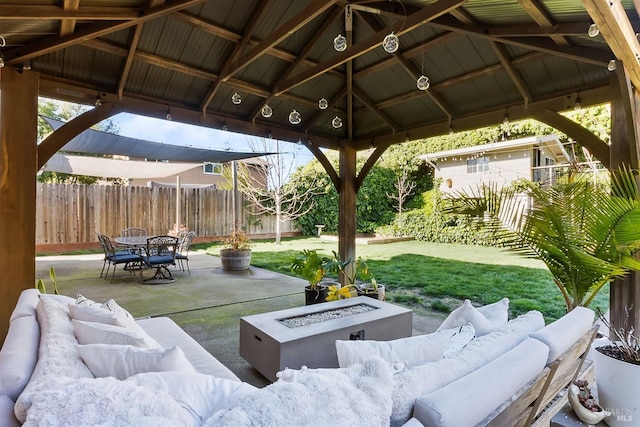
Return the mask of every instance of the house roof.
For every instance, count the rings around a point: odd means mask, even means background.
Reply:
[[[432,153],[424,154],[418,157],[426,161],[434,161],[450,157],[463,156],[469,156],[484,153],[503,151],[516,148],[523,148],[535,146],[543,146],[548,148],[557,158],[562,157],[568,162],[572,159],[556,135],[544,135],[497,142],[486,144],[443,151]]]
[[[344,140],[357,150],[455,131],[500,123],[506,115],[512,121],[542,110],[561,111],[571,108],[579,100],[584,107],[611,100],[609,60],[622,57],[605,42],[604,33],[591,38],[585,33],[596,17],[592,0],[404,0],[357,2],[338,0],[84,0],[7,0],[0,3],[0,33],[5,41],[0,49],[5,65],[39,72],[41,95],[89,105],[114,105],[115,109],[164,119],[168,114],[177,121],[254,135],[336,149]],[[629,32],[640,32],[640,27],[633,0],[624,0],[600,9],[622,11],[617,19],[629,20]],[[399,49],[390,55],[381,48],[382,39],[392,32],[399,36]],[[338,53],[333,46],[338,33],[348,38],[347,49]],[[430,88],[418,91],[415,80],[422,74],[430,79]],[[638,61],[625,61],[631,80],[637,75]],[[303,116],[300,124],[291,124],[288,116],[294,109]],[[260,113],[267,103],[274,113],[269,118]],[[319,109],[318,100],[328,99],[328,109]],[[613,47],[637,42],[630,36]],[[334,129],[331,121],[338,116],[343,126]],[[231,102],[235,92],[240,96],[240,103]]]
[[[248,152],[222,151],[168,144],[132,138],[91,129],[87,129],[71,140],[63,147],[64,151],[77,153],[92,154],[120,155],[134,158],[151,160],[194,163],[201,163],[205,162],[222,163],[274,154],[269,152]],[[42,118],[55,130],[64,125],[62,121],[43,116]],[[168,175],[154,175],[156,176],[169,176]],[[87,175],[97,176],[93,173]],[[191,168],[195,167],[191,163]]]

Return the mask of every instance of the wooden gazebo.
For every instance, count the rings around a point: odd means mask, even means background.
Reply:
[[[355,255],[356,196],[366,174],[391,144],[530,117],[535,118],[564,132],[590,150],[608,168],[623,164],[638,167],[637,88],[640,84],[639,13],[632,0],[400,0],[369,1],[321,0],[0,0],[0,234],[5,242],[0,260],[0,337],[6,333],[7,319],[21,290],[35,283],[35,178],[37,170],[75,135],[103,119],[126,112],[304,144],[324,166],[339,193],[340,254],[344,259]],[[96,106],[36,144],[37,97],[42,96]],[[613,114],[611,146],[558,113],[573,107],[578,102],[585,106],[611,101]],[[640,307],[640,290],[635,276],[612,287],[612,317],[623,316],[625,306]],[[320,149],[334,149],[340,152],[339,169],[335,171]],[[362,170],[355,170],[358,151],[375,148]],[[634,323],[640,327],[640,315],[635,315]]]

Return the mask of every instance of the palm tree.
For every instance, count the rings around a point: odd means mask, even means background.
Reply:
[[[640,195],[634,171],[623,168],[610,175],[612,186],[594,185],[583,173],[570,174],[564,182],[545,188],[531,186],[524,193],[511,187],[499,189],[494,185],[479,186],[477,194],[458,192],[451,200],[446,212],[475,216],[483,227],[488,227],[508,247],[526,256],[540,259],[544,262],[553,276],[556,285],[564,297],[568,312],[578,305],[588,306],[602,287],[613,279],[622,277],[632,270],[640,270],[640,261],[633,257],[640,248]],[[524,195],[530,196],[533,207],[528,209],[528,199]]]

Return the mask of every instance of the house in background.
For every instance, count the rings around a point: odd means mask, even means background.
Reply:
[[[492,183],[500,188],[509,185],[515,181],[522,179],[549,184],[554,183],[562,166],[568,166],[572,159],[556,135],[543,135],[545,136],[530,137],[444,151],[419,156],[435,168],[434,176],[441,179],[440,189],[444,194],[462,191],[469,193],[475,192],[479,185]]]

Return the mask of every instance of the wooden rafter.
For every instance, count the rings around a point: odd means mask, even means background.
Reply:
[[[582,0],[583,5],[599,29],[601,34],[607,42],[616,57],[624,63],[630,79],[636,88],[640,88],[640,44],[633,28],[621,3],[604,0]]]
[[[523,8],[536,22],[541,28],[553,28],[555,24],[547,12],[537,0],[517,0]],[[568,46],[571,45],[564,36],[556,34],[550,34],[550,38],[559,45]]]
[[[532,95],[519,75],[512,65],[509,58],[507,53],[503,47],[496,42],[490,41],[490,44],[497,56],[500,62],[514,84],[517,88],[523,98],[526,106],[531,99],[532,99]]]
[[[220,89],[222,83],[226,82],[232,75],[228,73],[231,69],[233,61],[235,61],[252,37],[255,29],[271,0],[265,0],[258,3],[250,15],[250,17],[245,26],[242,37],[236,44],[233,50],[226,59],[219,77],[213,84],[209,92],[200,106],[201,113],[205,114],[208,107]]]
[[[177,0],[168,4],[164,4],[155,8],[151,7],[144,8],[142,15],[137,18],[126,21],[106,22],[99,22],[88,25],[77,26],[76,31],[72,34],[61,37],[52,37],[40,40],[28,45],[10,49],[3,53],[5,61],[10,64],[18,63],[24,61],[46,54],[61,50],[68,47],[79,44],[87,40],[96,38],[142,23],[158,18],[195,5],[206,0]]]
[[[331,59],[317,65],[306,71],[295,76],[295,79],[290,79],[283,83],[275,89],[275,93],[279,94],[290,90],[324,73],[366,53],[377,47],[382,39],[391,32],[401,35],[414,29],[420,25],[430,21],[458,7],[465,2],[462,0],[441,0],[436,3],[431,4],[389,27],[378,32],[364,40],[351,46],[344,51],[334,55]]]
[[[274,31],[270,36],[263,40],[249,52],[240,58],[230,67],[229,76],[231,76],[237,72],[262,56],[270,49],[284,40],[335,4],[339,0],[316,0],[308,6],[286,23]]]
[[[125,62],[122,70],[121,71],[117,89],[116,93],[119,99],[122,99],[124,88],[131,68],[133,64],[133,62],[144,24],[142,23],[135,27],[130,43],[129,48]]]
[[[68,18],[66,19],[62,19],[60,23],[59,35],[64,36],[73,33],[76,23],[76,18]],[[62,6],[63,10],[68,11],[77,11],[79,7],[79,0],[64,0]]]
[[[79,0],[65,1],[62,7],[41,5],[36,7],[32,6],[10,5],[0,5],[0,20],[64,20],[68,19],[75,20],[88,20],[99,21],[104,20],[108,21],[131,20],[139,19],[144,10],[143,8],[107,7],[85,6],[74,8],[73,3],[79,3]]]

